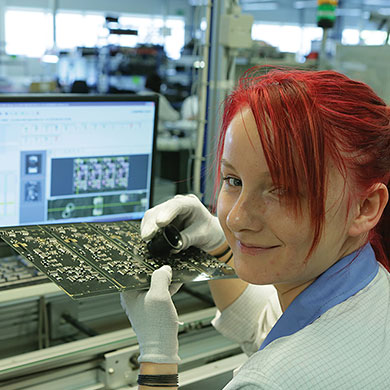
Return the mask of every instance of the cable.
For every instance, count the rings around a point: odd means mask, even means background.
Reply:
[[[98,334],[96,331],[82,323],[80,321],[68,314],[63,314],[62,317],[66,322],[70,324],[83,333],[91,337],[99,335]]]
[[[40,297],[40,299],[38,302],[38,347],[39,349],[43,349],[42,336],[43,317],[42,314],[42,298],[44,297]]]
[[[44,334],[44,340],[45,348],[49,348],[50,347],[49,330],[49,323],[48,314],[47,305],[45,301],[42,302],[44,302],[43,307],[43,316]]]
[[[199,102],[198,119],[197,144],[196,147],[194,161],[194,170],[193,191],[197,196],[201,197],[201,174],[205,131],[206,119],[206,104],[207,96],[208,78],[209,56],[211,29],[211,16],[213,3],[209,0],[206,7],[206,20],[207,26],[205,34],[205,42],[203,48],[203,56],[204,66],[201,73],[200,92]]]
[[[50,345],[49,332],[49,322],[48,318],[47,307],[44,296],[40,296],[38,303],[38,347],[39,349],[48,348]]]

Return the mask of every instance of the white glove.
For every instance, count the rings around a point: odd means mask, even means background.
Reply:
[[[165,265],[153,272],[151,280],[151,285],[148,291],[133,290],[125,291],[120,294],[121,304],[126,313],[137,336],[140,350],[139,362],[168,363],[177,363],[181,360],[178,355],[178,327],[179,323],[176,309],[172,301],[171,296],[179,290],[181,283],[176,283],[170,286],[172,275],[171,266]]]
[[[183,243],[182,250],[186,249],[191,246],[197,247],[207,252],[210,252],[219,247],[224,243],[226,239],[217,217],[212,215],[208,210],[194,194],[188,195],[177,195],[173,198],[146,211],[141,223],[141,237],[145,240],[150,240],[160,228],[164,227],[172,222],[179,230],[181,234]]]

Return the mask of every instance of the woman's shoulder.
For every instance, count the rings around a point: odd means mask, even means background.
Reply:
[[[347,388],[354,388],[358,389],[371,388],[372,383],[379,383],[375,388],[390,388],[390,378],[388,374],[388,362],[390,358],[390,342],[386,336],[390,331],[390,275],[384,268],[380,267],[378,273],[370,283],[356,294],[345,301],[331,308],[313,322],[294,334],[277,339],[262,350],[252,355],[239,371],[233,381],[246,381],[258,373],[258,384],[265,380],[273,385],[268,388],[293,389],[318,389],[341,388],[348,380],[351,385]]]

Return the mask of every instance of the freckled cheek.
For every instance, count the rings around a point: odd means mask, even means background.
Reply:
[[[313,235],[313,228],[311,225],[309,216],[305,212],[301,214],[299,213],[295,214],[292,210],[280,207],[274,209],[273,212],[268,215],[268,219],[270,228],[291,247],[295,248],[295,249],[309,240],[311,242]]]

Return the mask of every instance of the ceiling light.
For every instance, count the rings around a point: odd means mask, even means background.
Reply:
[[[54,54],[44,54],[42,58],[41,57],[42,62],[49,63],[56,63],[60,60],[59,59],[58,55]]]
[[[246,3],[242,4],[242,9],[245,11],[269,11],[278,9],[278,4],[275,2],[271,3]]]
[[[271,1],[267,0],[244,0],[244,1],[242,0],[241,3],[241,5],[251,3],[268,3]]]
[[[309,8],[317,8],[318,4],[317,1],[295,1],[294,4],[294,8],[300,9]]]
[[[361,9],[343,8],[337,8],[336,11],[336,15],[339,16],[359,16],[362,14],[363,10]]]
[[[388,6],[389,4],[388,0],[364,0],[364,5],[381,6]]]

